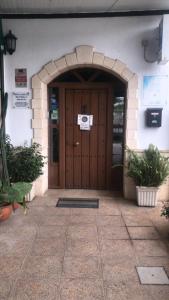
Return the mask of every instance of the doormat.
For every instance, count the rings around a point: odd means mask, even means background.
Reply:
[[[99,208],[99,199],[95,198],[59,198],[58,203],[57,201],[56,207],[75,208]]]

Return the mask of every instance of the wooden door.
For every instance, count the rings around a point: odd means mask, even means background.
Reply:
[[[103,89],[66,89],[65,92],[65,184],[66,188],[102,189],[111,188],[111,170],[112,162],[111,153],[112,143],[111,138],[112,122],[111,101],[110,90],[107,88]],[[93,115],[93,124],[89,130],[81,130],[79,125],[77,123],[78,114],[82,114]]]

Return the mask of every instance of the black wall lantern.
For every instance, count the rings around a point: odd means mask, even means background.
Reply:
[[[16,42],[17,38],[13,35],[11,30],[9,30],[9,33],[4,37],[5,45],[5,51],[7,52],[11,55],[15,52],[16,48]]]

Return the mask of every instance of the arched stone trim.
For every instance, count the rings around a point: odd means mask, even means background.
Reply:
[[[124,63],[117,59],[113,59],[104,55],[103,53],[96,52],[92,46],[83,45],[75,48],[74,52],[66,55],[57,60],[51,61],[44,66],[37,74],[32,77],[32,81],[33,97],[32,101],[33,117],[32,121],[33,135],[33,141],[41,144],[43,155],[48,156],[48,125],[47,102],[47,84],[59,75],[71,69],[88,65],[93,67],[100,68],[113,74],[126,83],[127,89],[126,125],[125,144],[129,147],[135,149],[137,148],[137,126],[138,98],[137,94],[138,90],[138,76],[130,70]],[[36,194],[42,195],[48,187],[48,168],[46,163],[44,171],[44,175],[41,176],[36,183]],[[124,173],[124,195],[127,197],[133,197],[133,190],[131,187],[131,183]]]

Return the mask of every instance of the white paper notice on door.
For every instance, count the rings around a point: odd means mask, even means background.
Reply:
[[[80,124],[80,130],[90,130],[92,125],[93,125],[93,115],[85,115],[87,114],[83,115],[85,114],[81,115],[83,114],[78,114],[77,123],[79,126]]]

